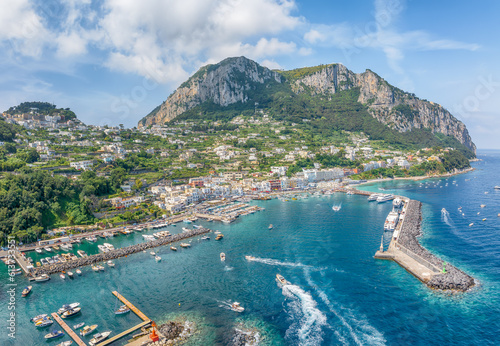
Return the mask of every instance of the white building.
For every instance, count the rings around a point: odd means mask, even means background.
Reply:
[[[87,160],[85,161],[71,162],[69,166],[78,170],[89,170],[91,169],[93,165],[93,161],[91,160]]]

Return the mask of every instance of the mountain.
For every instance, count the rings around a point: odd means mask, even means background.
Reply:
[[[341,64],[333,64],[302,68],[289,71],[272,71],[245,57],[228,58],[217,64],[204,66],[178,88],[159,106],[139,122],[139,127],[165,123],[174,119],[189,119],[193,118],[208,119],[228,119],[245,112],[254,112],[257,107],[280,119],[301,123],[308,120],[321,131],[332,129],[343,129],[351,131],[363,131],[373,139],[382,139],[392,143],[402,143],[407,142],[421,147],[434,145],[461,146],[471,153],[467,156],[474,156],[476,149],[465,125],[440,105],[417,97],[391,85],[375,73],[369,70],[359,74],[351,71]]]
[[[48,116],[57,115],[62,116],[65,120],[76,119],[75,113],[68,108],[58,108],[53,104],[46,102],[23,102],[17,106],[11,107],[6,111],[5,110],[4,114],[12,116],[20,115],[25,114],[35,114],[41,116],[50,115]]]

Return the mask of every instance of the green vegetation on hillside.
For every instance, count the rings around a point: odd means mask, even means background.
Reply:
[[[19,127],[15,125],[10,124],[2,120],[0,120],[0,141],[12,141],[15,137],[16,133],[20,131]]]
[[[275,71],[277,72],[284,76],[287,80],[292,81],[294,81],[302,78],[306,76],[311,75],[324,69],[331,66],[335,66],[337,64],[329,64],[327,65],[321,65],[310,67],[299,68],[287,71],[277,70]]]
[[[76,117],[75,113],[68,108],[58,108],[53,104],[46,102],[24,102],[17,106],[11,107],[5,112],[12,115],[18,114],[29,113],[33,110],[37,113],[43,115],[53,115],[58,114],[64,116],[66,120],[77,118]]]

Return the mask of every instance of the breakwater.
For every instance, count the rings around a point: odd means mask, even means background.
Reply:
[[[210,232],[212,230],[205,228],[198,228],[200,229],[195,229],[163,238],[113,250],[105,253],[101,253],[65,262],[42,267],[38,267],[34,269],[33,274],[35,276],[42,274],[51,274],[89,265],[122,257],[156,247],[165,245]]]
[[[421,210],[422,202],[414,200],[408,200],[403,208],[401,225],[398,225],[394,233],[389,246],[386,251],[381,250],[376,253],[375,258],[382,259],[393,260],[404,268],[432,289],[443,290],[466,291],[475,285],[475,281],[472,277],[448,263],[446,263],[431,253],[420,244],[418,239],[422,234],[421,228],[422,214]]]
[[[398,244],[403,245],[410,253],[406,250],[407,255],[415,254],[414,259],[419,260],[419,263],[425,266],[430,270],[434,272],[436,268],[443,268],[446,270],[433,275],[425,282],[427,286],[433,289],[446,290],[453,290],[466,291],[475,285],[474,279],[470,276],[452,265],[443,261],[431,253],[420,244],[417,238],[422,235],[421,226],[422,215],[421,210],[422,203],[415,200],[410,200],[406,208],[403,225],[396,241],[396,249]]]

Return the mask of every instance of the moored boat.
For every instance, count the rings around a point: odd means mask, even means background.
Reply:
[[[61,279],[65,280],[66,277],[65,276],[62,272],[60,275],[59,275]]]
[[[39,276],[35,277],[34,281],[35,280],[37,282],[42,282],[50,280],[50,276],[46,274],[42,274]]]
[[[41,314],[39,315],[38,315],[30,319],[30,322],[35,322],[41,319],[46,318],[49,316],[46,314]]]
[[[76,269],[76,273],[77,275],[81,275],[82,273],[83,272],[79,269]]]
[[[221,233],[217,235],[215,239],[215,240],[219,240],[223,239],[224,235]]]
[[[54,331],[52,331],[52,332],[45,335],[45,339],[52,339],[64,336],[64,333],[62,331],[58,330]]]
[[[74,276],[73,272],[69,271],[68,270],[67,274],[69,278],[73,278]]]
[[[114,313],[118,315],[120,314],[124,314],[129,312],[130,310],[131,309],[126,306],[127,305],[122,305],[119,309],[114,312]]]
[[[273,229],[273,224],[270,224],[268,227],[269,230]]]
[[[54,321],[48,318],[44,318],[35,322],[35,326],[38,328],[43,328],[52,325]]]
[[[87,326],[86,326],[80,331],[80,335],[84,336],[89,334],[93,332],[98,326],[96,323],[95,325]]]
[[[157,262],[161,261],[161,257],[157,255],[156,254],[155,259]]]
[[[67,340],[69,341],[65,341],[56,345],[57,346],[68,346],[72,345],[73,341],[71,340]]]
[[[180,246],[184,248],[188,248],[191,247],[191,244],[187,243],[181,243]]]
[[[65,311],[61,316],[62,318],[66,318],[71,317],[81,312],[81,308],[80,307],[76,307],[76,308]]]
[[[107,338],[112,332],[111,331],[108,331],[104,332],[95,334],[93,338],[90,340],[89,344],[92,346],[96,345]]]
[[[57,310],[58,314],[62,314],[67,311],[70,310],[74,309],[80,306],[80,304],[79,302],[75,302],[75,303],[68,304],[64,304],[62,307]]]
[[[113,261],[109,260],[110,261],[107,261],[108,266],[113,267],[115,267],[115,263]]]
[[[48,252],[52,252],[53,251],[51,247],[46,246],[46,247],[43,248]]]
[[[22,292],[22,297],[25,297],[29,295],[32,289],[32,286],[28,286],[24,288]]]
[[[86,252],[82,250],[78,250],[77,252],[79,256],[83,258],[84,257],[88,257],[88,256]]]
[[[85,325],[85,322],[80,322],[82,323],[79,323],[73,326],[74,329],[77,329]]]
[[[36,250],[35,251],[38,253],[42,253],[42,249],[38,247],[34,249]]]
[[[93,271],[98,272],[99,270],[98,266],[94,265],[91,267]]]
[[[177,251],[177,248],[173,246],[172,246],[169,248],[173,251]]]

